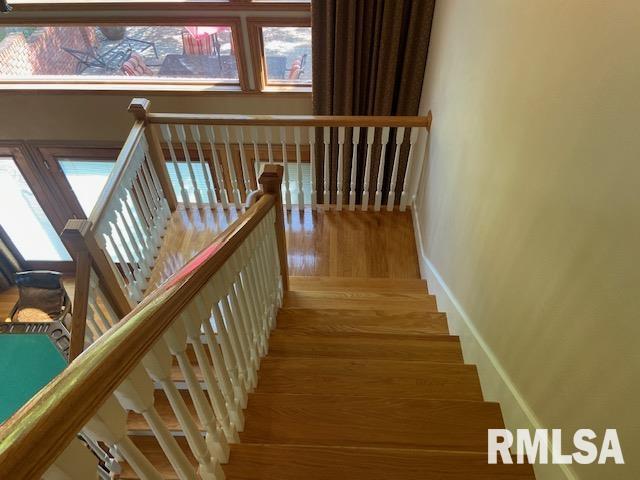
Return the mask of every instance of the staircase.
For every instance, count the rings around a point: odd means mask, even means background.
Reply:
[[[321,480],[338,479],[396,480],[427,479],[534,479],[530,465],[487,465],[487,428],[504,428],[499,404],[484,401],[475,365],[464,364],[459,338],[449,335],[445,314],[438,312],[434,296],[428,295],[424,280],[360,279],[319,277],[290,277],[290,286],[269,341],[269,353],[261,362],[258,387],[249,396],[240,443],[232,444],[230,460],[223,468],[227,479]],[[177,477],[142,416],[129,413],[128,426],[134,442],[166,479]],[[156,389],[156,407],[169,429],[177,433],[180,427],[162,391]],[[183,436],[178,442],[192,463],[197,465]],[[137,478],[125,463],[122,479]],[[193,413],[194,408],[187,392],[182,395]],[[180,382],[180,369],[174,369],[173,380]]]

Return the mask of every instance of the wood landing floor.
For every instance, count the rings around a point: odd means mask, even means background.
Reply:
[[[285,220],[290,274],[294,276],[325,276],[338,277],[418,279],[419,275],[418,261],[410,212],[385,212],[315,211],[308,209],[301,211],[295,209],[286,213]],[[165,241],[157,259],[149,285],[152,290],[178,270],[238,218],[236,210],[204,209],[189,212],[180,207],[173,215],[167,230]],[[5,320],[18,298],[17,289],[14,287],[0,293],[0,319]],[[74,283],[73,278],[67,278],[64,285],[72,298]]]
[[[407,212],[315,211],[308,209],[300,211],[295,209],[287,212],[285,220],[290,274],[294,276],[318,276],[370,278],[420,278],[411,214]],[[238,218],[236,210],[208,209],[189,211],[180,208],[174,214],[168,227],[164,242],[153,270],[149,288],[154,288],[173,274],[201,250],[212,242],[215,237]]]

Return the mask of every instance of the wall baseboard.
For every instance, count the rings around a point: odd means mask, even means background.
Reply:
[[[431,261],[425,254],[424,250],[417,209],[414,202],[411,208],[415,238],[421,277],[427,281],[430,293],[436,295],[439,310],[446,312],[451,334],[460,336],[465,362],[477,365],[484,398],[488,401],[494,401],[500,404],[506,428],[514,431],[518,428],[529,429],[545,428],[523,398],[496,356],[483,338],[470,317]],[[577,476],[568,465],[539,465],[534,466],[537,480],[578,480]]]

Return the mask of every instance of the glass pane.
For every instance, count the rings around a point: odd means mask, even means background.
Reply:
[[[14,161],[12,157],[0,157],[0,204],[4,207],[0,208],[0,223],[22,256],[27,260],[67,261],[72,260],[62,243]]]
[[[311,84],[312,74],[311,49],[311,27],[263,27],[262,31],[268,83],[280,83]]]
[[[179,162],[178,166],[186,191],[187,191],[190,202],[196,202],[195,191],[188,167],[187,162]],[[207,181],[201,164],[197,163],[192,163],[192,165],[197,186],[202,195],[206,195],[207,189]],[[173,163],[167,163],[168,173],[175,193],[179,201],[182,201],[181,190],[177,174]],[[212,178],[210,174],[208,165],[206,165],[207,173],[210,179]]]
[[[87,217],[89,216],[102,191],[110,173],[116,161],[99,161],[77,160],[58,158],[58,162]]]
[[[208,79],[235,84],[239,83],[231,26],[113,26],[66,26],[0,27],[0,77],[78,76],[89,81],[93,77],[103,77],[156,78]]]

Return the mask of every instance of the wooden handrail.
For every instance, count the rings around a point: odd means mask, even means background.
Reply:
[[[431,120],[429,116],[325,116],[303,115],[238,115],[216,114],[185,114],[163,113],[152,113],[147,115],[147,119],[150,123],[159,124],[196,124],[219,125],[256,126],[280,126],[335,127],[351,127],[355,126],[364,127],[422,127],[430,129]]]
[[[96,227],[100,222],[107,206],[117,191],[116,187],[120,184],[135,152],[135,148],[144,133],[145,125],[143,121],[136,120],[121,150],[111,173],[89,217],[92,225]]]
[[[102,404],[132,371],[190,301],[213,275],[219,270],[276,203],[277,196],[267,193],[210,245],[178,271],[97,341],[0,427],[0,478],[14,479],[25,478],[40,478],[43,474],[96,412]]]

